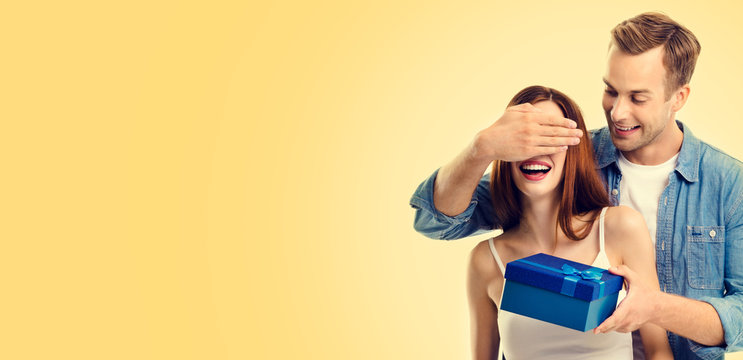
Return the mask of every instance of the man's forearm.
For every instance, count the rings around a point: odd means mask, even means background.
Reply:
[[[478,185],[480,180],[490,164],[491,161],[477,157],[473,149],[473,145],[470,145],[449,163],[442,167],[439,171],[436,178],[434,188],[434,205],[438,211],[449,216],[456,216],[466,210]]]
[[[660,293],[657,305],[657,316],[651,322],[656,324],[669,331],[681,336],[692,340],[700,344],[708,346],[717,346],[724,343],[724,332],[721,321],[714,307],[708,303],[679,296],[665,293]]]

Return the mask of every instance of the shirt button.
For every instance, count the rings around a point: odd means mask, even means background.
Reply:
[[[716,232],[715,230],[711,230],[709,233],[710,237],[713,238],[716,236]]]
[[[617,189],[613,189],[611,192],[612,195],[614,196],[618,195],[618,191]]]

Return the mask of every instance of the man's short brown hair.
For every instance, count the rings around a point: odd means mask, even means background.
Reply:
[[[689,83],[695,67],[697,58],[701,50],[701,46],[694,34],[685,27],[676,22],[666,15],[659,13],[650,12],[644,13],[622,22],[612,29],[612,44],[617,46],[622,52],[632,55],[637,55],[662,45],[664,51],[663,64],[667,72],[665,83],[666,98],[668,99],[675,90],[684,85]]]

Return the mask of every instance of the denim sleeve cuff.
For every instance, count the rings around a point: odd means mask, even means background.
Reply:
[[[437,210],[433,202],[434,183],[439,170],[436,170],[432,175],[419,185],[410,200],[410,205],[417,210],[416,213],[414,226],[416,230],[432,238],[445,239],[450,232],[457,229],[460,225],[468,223],[472,216],[478,203],[475,195],[468,207],[461,213],[455,216],[449,216]]]
[[[687,339],[689,342],[689,348],[694,354],[695,358],[703,360],[720,360],[724,358],[724,354],[725,350],[723,347],[712,347],[700,344],[693,341],[694,340]]]
[[[732,351],[738,351],[743,350],[741,342],[743,339],[743,318],[741,318],[741,310],[743,298],[739,296],[729,296],[724,298],[708,297],[704,297],[698,300],[708,303],[714,307],[721,321],[724,333],[724,339],[725,343],[719,347],[727,352]]]
[[[468,221],[472,215],[478,202],[476,198],[473,198],[468,207],[460,214],[453,216],[446,215],[437,210],[433,202],[435,180],[439,170],[437,169],[433,174],[420,185],[413,195],[410,201],[411,206],[424,210],[434,215],[436,220],[440,222],[444,222],[451,225],[457,225]]]

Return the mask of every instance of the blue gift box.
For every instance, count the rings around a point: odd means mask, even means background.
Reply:
[[[618,294],[623,284],[623,277],[611,274],[606,270],[541,253],[507,263],[504,290],[500,309],[585,332],[596,327],[612,314],[616,306]]]

